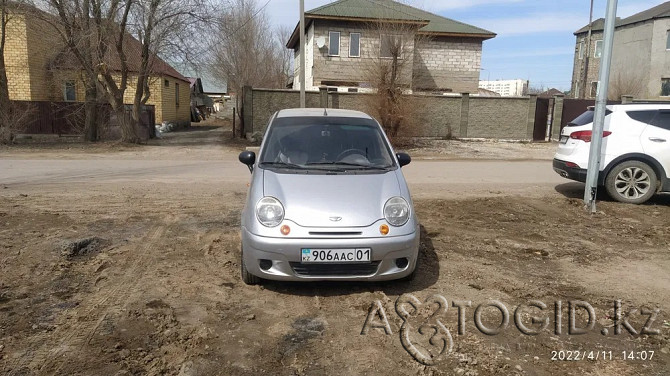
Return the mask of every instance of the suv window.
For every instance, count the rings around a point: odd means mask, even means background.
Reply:
[[[626,112],[628,116],[632,119],[643,123],[650,124],[651,124],[652,120],[656,114],[658,112],[655,110],[640,110],[636,111],[628,111]]]
[[[588,124],[593,122],[594,118],[594,114],[595,112],[593,109],[589,109],[573,120],[566,125],[569,126],[580,126]],[[606,109],[606,116],[612,113],[613,112],[608,109]]]
[[[662,128],[668,130],[670,130],[670,110],[660,110],[662,111],[658,111],[651,124],[654,126]]]

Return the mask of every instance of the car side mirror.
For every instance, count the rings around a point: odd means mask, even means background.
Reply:
[[[239,161],[244,164],[248,167],[250,172],[253,172],[253,166],[256,160],[256,156],[254,152],[252,151],[244,151],[239,154]]]
[[[411,162],[411,158],[408,154],[404,153],[397,153],[396,156],[398,160],[400,167],[402,167],[409,164]]]

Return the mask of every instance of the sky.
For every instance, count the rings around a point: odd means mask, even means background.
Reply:
[[[510,79],[529,79],[531,87],[557,88],[562,91],[569,90],[572,73],[575,39],[573,32],[588,24],[590,0],[415,0],[404,1],[409,4],[439,15],[476,26],[496,33],[497,37],[483,42],[481,80]],[[273,24],[295,27],[299,19],[299,0],[269,0],[265,9],[269,18]],[[664,2],[664,0],[618,0],[617,16],[624,18]],[[607,0],[594,0],[594,20],[605,15]],[[309,10],[331,2],[331,0],[305,0],[305,10]],[[257,0],[262,7],[268,0]]]

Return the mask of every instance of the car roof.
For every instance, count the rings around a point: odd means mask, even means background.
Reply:
[[[322,108],[295,108],[291,109],[283,109],[277,112],[277,118],[300,117],[317,117],[321,116],[340,117],[346,117],[359,118],[372,119],[372,117],[365,113],[360,111],[340,109]]]
[[[607,108],[614,112],[617,111],[653,110],[662,109],[670,109],[670,102],[668,103],[642,103],[626,104],[612,105],[608,105]]]

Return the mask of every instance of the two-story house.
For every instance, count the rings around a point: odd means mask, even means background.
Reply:
[[[294,89],[299,89],[300,54],[305,53],[306,90],[314,90],[326,85],[330,90],[355,91],[370,89],[370,83],[363,67],[373,59],[390,58],[389,41],[393,38],[403,38],[402,43],[410,46],[411,56],[402,57],[412,61],[403,63],[411,68],[403,71],[401,81],[406,82],[409,89],[415,92],[454,92],[477,93],[480,72],[483,41],[496,37],[495,33],[418,9],[392,0],[339,0],[305,12],[305,46],[301,49],[298,25],[287,43],[287,47],[294,50],[295,60]],[[379,27],[379,25],[402,25],[403,30],[411,30],[410,36],[394,35],[393,27]]]
[[[623,93],[645,98],[653,98],[670,96],[670,1],[623,19],[616,19],[610,75],[610,88],[617,88],[621,91],[635,91]],[[588,25],[574,33],[576,37],[571,96],[575,98],[594,98],[596,94],[602,48],[604,19],[599,19],[592,23],[591,49],[588,58],[588,69],[586,69],[586,55],[588,39]]]
[[[5,45],[5,61],[10,99],[25,101],[83,102],[85,89],[83,73],[76,59],[63,43],[52,23],[45,21],[50,15],[32,7],[10,8],[11,14],[8,21]],[[152,55],[153,71],[150,81],[151,96],[146,104],[155,106],[155,119],[157,123],[165,121],[176,122],[190,122],[190,99],[189,80],[157,56]],[[126,44],[126,52],[130,73],[128,88],[125,93],[124,102],[128,104],[133,103],[135,75],[139,70],[142,50],[140,41],[129,35]],[[105,62],[114,70],[118,70],[119,60],[110,53]]]

